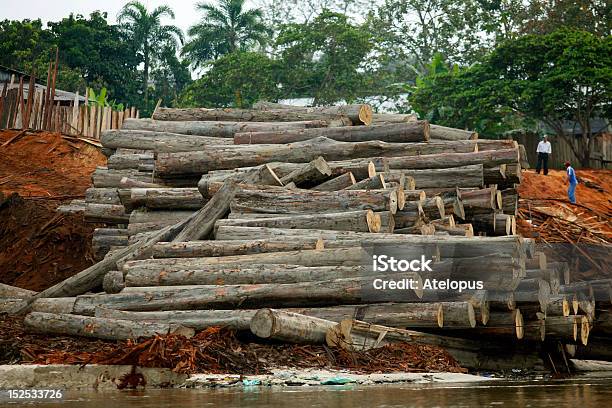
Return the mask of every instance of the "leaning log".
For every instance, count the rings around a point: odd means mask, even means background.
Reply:
[[[319,157],[306,164],[279,179],[283,185],[293,182],[297,186],[302,186],[306,184],[311,185],[315,185],[327,179],[332,173],[331,169],[323,157]]]
[[[21,288],[0,283],[0,298],[5,298],[24,299],[29,298],[37,293],[37,292]]]
[[[312,188],[312,190],[317,191],[336,191],[348,188],[354,185],[356,182],[355,178],[352,172],[348,172],[340,175],[330,180],[324,182]]]

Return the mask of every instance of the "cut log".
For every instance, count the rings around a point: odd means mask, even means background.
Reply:
[[[230,285],[253,284],[286,284],[304,282],[311,282],[336,279],[351,278],[368,275],[367,269],[359,265],[349,266],[312,266],[308,267],[288,264],[264,264],[247,265],[239,264],[227,264],[195,265],[191,267],[177,268],[171,267],[165,270],[151,266],[148,270],[146,266],[130,268],[124,277],[113,277],[104,288],[107,293],[119,293],[124,287],[131,288],[137,291],[139,287],[169,286],[199,285]]]
[[[123,272],[119,271],[110,271],[104,276],[103,283],[103,288],[106,293],[118,293],[122,291],[125,287],[125,283],[124,279]]]
[[[231,212],[245,212],[291,214],[300,213],[313,213],[356,210],[390,211],[395,214],[398,207],[397,192],[393,190],[371,190],[367,191],[361,190],[344,190],[331,192],[302,190],[293,190],[281,192],[261,191],[241,189],[235,196],[231,203]]]
[[[131,208],[144,207],[152,209],[177,210],[197,210],[201,208],[206,204],[206,200],[202,196],[197,188],[135,188],[131,190],[130,201]]]
[[[377,171],[386,171],[396,169],[408,169],[412,170],[444,168],[459,167],[470,165],[482,164],[486,169],[504,164],[512,164],[518,162],[518,153],[517,149],[511,149],[480,151],[473,151],[473,149],[467,149],[463,151],[459,151],[455,149],[450,149],[446,151],[442,150],[436,153],[428,153],[424,152],[420,155],[416,155],[391,157],[384,157],[372,158]],[[455,146],[455,143],[449,143],[449,146]],[[444,144],[431,142],[431,144]]]
[[[175,333],[191,338],[195,333],[193,329],[187,328],[179,325],[147,322],[139,322],[124,320],[80,316],[69,314],[56,314],[36,312],[32,312],[25,317],[24,323],[26,330],[39,333],[88,337],[109,340],[119,340],[136,339],[146,337],[151,337],[157,334]]]
[[[329,125],[329,122],[324,120],[315,120],[291,122],[276,122],[232,121],[160,121],[149,119],[128,119],[123,123],[122,130],[136,130],[175,133],[191,135],[197,135],[222,138],[233,138],[234,134],[241,132],[272,131],[279,131],[289,129],[300,129],[312,127],[325,127]]]
[[[228,145],[233,144],[232,139],[219,137],[196,136],[192,135],[174,133],[139,130],[105,130],[101,136],[101,141],[104,146],[114,148],[144,149],[159,153],[160,152],[168,152],[197,151],[206,146],[217,145]]]
[[[232,181],[227,181],[206,204],[202,209],[194,214],[172,241],[179,242],[202,239],[208,236],[213,230],[215,222],[226,215],[229,211],[230,203],[234,196],[238,190],[238,185]]]
[[[408,169],[394,170],[387,172],[392,174],[400,172],[413,178],[417,189],[434,188],[474,187],[483,187],[483,168],[481,164],[458,167],[454,167],[438,169],[416,170]]]
[[[402,114],[380,113],[373,113],[372,118],[372,124],[387,123],[397,123],[410,122],[414,122],[418,120],[417,116],[412,114]]]
[[[200,175],[214,169],[231,169],[239,167],[255,166],[276,161],[296,163],[306,163],[322,155],[327,161],[380,156],[400,156],[430,154],[443,151],[459,151],[464,152],[473,151],[475,144],[470,142],[428,143],[389,143],[377,141],[361,142],[340,142],[321,137],[305,141],[280,145],[246,145],[205,147],[200,152],[159,153],[156,160],[155,167],[161,177],[169,177],[192,174]]]
[[[86,202],[84,215],[86,222],[90,222],[97,223],[101,222],[111,224],[126,224],[129,220],[129,214],[127,214],[124,206],[122,205],[87,203]]]
[[[204,257],[214,257],[240,255],[256,253],[277,252],[283,252],[310,249],[323,249],[324,245],[322,239],[299,239],[295,238],[290,240],[283,239],[263,240],[227,241],[196,241],[169,243],[158,243],[153,247],[152,254],[153,258],[181,258]]]
[[[250,324],[250,329],[256,336],[267,339],[272,339],[294,343],[311,343],[318,344],[325,343],[326,331],[337,324],[331,321],[308,316],[296,313],[271,309],[261,309],[252,318]]]
[[[453,128],[437,125],[431,125],[430,130],[430,135],[431,139],[446,140],[450,141],[463,140],[473,140],[478,139],[478,133],[459,129]]]
[[[152,152],[148,152],[146,153],[137,153],[115,154],[108,158],[107,163],[107,167],[110,169],[140,169],[141,165],[154,165],[154,156]]]
[[[457,224],[453,227],[437,224],[439,225],[434,225],[435,231],[438,232],[438,231],[446,233],[450,235],[459,236],[472,237],[474,236],[474,232],[471,224]]]
[[[330,180],[324,182],[312,188],[312,190],[317,191],[336,191],[344,189],[353,186],[356,182],[355,178],[352,172],[348,172],[340,175]]]
[[[366,126],[331,127],[325,128],[293,130],[288,130],[280,132],[259,132],[237,133],[234,137],[234,144],[279,144],[300,142],[318,137],[325,137],[334,140],[346,142],[382,141],[396,143],[425,142],[429,141],[429,123],[426,121],[411,122]]]
[[[280,179],[282,186],[292,182],[297,186],[310,185],[310,186],[318,184],[328,178],[332,173],[331,169],[327,163],[322,157],[319,157],[314,160],[293,171]]]
[[[85,195],[85,201],[88,203],[100,204],[115,205],[121,205],[122,203],[120,199],[116,188],[97,188],[93,187],[86,190]]]
[[[162,184],[146,182],[127,177],[122,177],[117,187],[124,188],[157,188],[162,187]]]
[[[366,232],[381,232],[381,219],[379,215],[371,210],[360,210],[335,213],[309,214],[300,215],[274,216],[267,218],[241,219],[230,219],[218,220],[215,225],[215,229],[221,226],[247,226],[262,227],[285,228],[305,228],[329,230],[336,230]]]
[[[382,189],[387,189],[384,176],[381,174],[377,174],[372,177],[362,180],[344,189],[347,190],[363,190]]]

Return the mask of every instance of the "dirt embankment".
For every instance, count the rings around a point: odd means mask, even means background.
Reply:
[[[105,158],[96,147],[80,142],[70,141],[57,134],[43,132],[23,134],[15,140],[18,131],[1,131],[0,136],[0,282],[37,291],[42,290],[92,265],[91,242],[94,225],[84,223],[82,215],[61,215],[56,212],[57,206],[70,199],[82,196],[90,185],[91,175],[96,166],[105,163]],[[1,146],[10,140],[9,144]]]

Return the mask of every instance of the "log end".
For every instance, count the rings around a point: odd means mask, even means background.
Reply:
[[[389,210],[392,214],[396,214],[398,209],[398,198],[397,191],[391,191],[389,195]]]
[[[474,308],[472,304],[468,302],[466,303],[467,309],[467,316],[470,327],[472,328],[476,327],[476,316]]]
[[[366,104],[362,104],[360,107],[358,115],[359,119],[363,124],[367,126],[371,125],[373,117],[373,112],[371,106]]]
[[[121,292],[125,287],[124,274],[120,271],[110,271],[104,275],[103,284],[103,288],[106,293],[111,294],[115,294]]]
[[[318,238],[315,244],[315,250],[321,250],[325,248],[323,239],[322,238]]]
[[[438,308],[436,316],[437,320],[438,327],[443,328],[444,324],[444,316],[443,307],[441,303]]]
[[[368,176],[369,178],[373,177],[377,174],[375,164],[371,161],[369,161],[367,166]]]
[[[515,323],[515,327],[516,335],[519,340],[524,338],[524,320],[522,314],[519,309],[515,309],[514,311]]]
[[[585,346],[587,346],[588,342],[588,338],[590,333],[590,324],[589,320],[586,316],[582,316],[580,320],[580,328],[581,326],[580,334],[580,339],[581,343]]]
[[[368,228],[369,232],[373,233],[377,233],[380,232],[381,227],[382,223],[380,215],[373,212],[372,210],[368,209],[366,213],[366,221]]]
[[[251,318],[250,325],[250,329],[252,333],[261,338],[267,339],[273,336],[275,329],[275,319],[273,311],[269,309],[261,309]]]

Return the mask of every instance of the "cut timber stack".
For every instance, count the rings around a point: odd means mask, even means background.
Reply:
[[[154,331],[198,330],[218,324],[252,332],[259,337],[297,343],[323,343],[352,350],[398,341],[445,346],[465,367],[487,369],[530,367],[540,363],[539,353],[547,338],[580,348],[587,344],[592,324],[598,336],[608,333],[611,318],[602,312],[588,285],[570,282],[567,264],[549,263],[531,240],[516,235],[517,189],[520,178],[521,148],[512,140],[479,140],[478,133],[432,125],[408,115],[374,114],[367,104],[308,108],[260,102],[252,109],[157,109],[152,119],[126,120],[122,129],[105,132],[100,139],[109,157],[107,167],[96,170],[85,202],[66,207],[67,212],[82,207],[87,220],[109,224],[94,233],[94,249],[101,262],[57,286],[13,303],[27,303],[32,313],[25,322],[34,331],[83,335],[85,325],[100,328],[87,334],[108,339],[150,334]],[[406,259],[430,260],[431,269],[390,274],[372,270],[372,255],[385,253]],[[379,290],[374,281],[416,282],[400,290]],[[597,293],[605,293],[606,282],[598,283]],[[450,282],[466,282],[461,291]],[[101,286],[105,293],[87,293]]]

